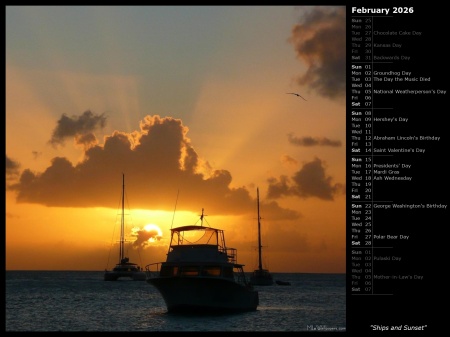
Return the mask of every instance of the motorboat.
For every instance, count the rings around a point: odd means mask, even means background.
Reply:
[[[164,299],[168,312],[201,313],[231,312],[256,311],[259,304],[259,294],[248,281],[244,272],[244,265],[237,262],[237,249],[225,246],[224,230],[203,225],[204,215],[203,209],[200,217],[201,225],[197,224],[171,228],[171,236],[166,261],[148,264],[145,268],[147,282],[158,290]]]

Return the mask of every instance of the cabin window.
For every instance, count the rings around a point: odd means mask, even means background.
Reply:
[[[180,275],[183,276],[187,276],[191,277],[194,276],[198,276],[199,274],[199,267],[197,266],[183,266],[185,267],[181,267],[180,271]]]
[[[178,267],[174,266],[165,266],[161,268],[160,276],[163,277],[167,277],[176,276],[178,272]]]
[[[205,276],[220,276],[221,272],[221,268],[218,266],[204,266],[202,270],[202,275]]]

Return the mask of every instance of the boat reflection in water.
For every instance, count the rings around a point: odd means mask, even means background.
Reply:
[[[201,224],[184,226],[171,229],[171,238],[166,262],[153,263],[146,266],[146,281],[158,289],[164,299],[168,312],[204,312],[208,313],[219,312],[255,311],[259,303],[258,293],[247,280],[243,269],[244,265],[237,263],[237,249],[226,247],[224,233],[221,229],[203,226],[204,213],[202,208],[202,214],[200,218]]]

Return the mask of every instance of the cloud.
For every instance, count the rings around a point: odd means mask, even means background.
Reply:
[[[95,130],[104,128],[106,124],[106,118],[104,114],[98,115],[94,115],[89,109],[80,116],[67,117],[64,113],[58,122],[56,127],[54,130],[49,143],[54,146],[59,145],[63,145],[65,140],[68,138],[76,137],[78,143],[86,144],[88,140],[91,144],[94,137],[92,133]]]
[[[297,83],[301,86],[307,86],[322,96],[331,99],[344,99],[346,87],[346,16],[345,7],[315,7],[300,18],[300,22],[293,27],[291,35],[288,41],[293,44],[298,59],[302,60],[306,64],[308,68],[305,74],[297,78]]]
[[[245,187],[231,188],[232,175],[229,171],[221,169],[211,171],[211,167],[203,164],[187,136],[189,130],[178,118],[154,116],[145,116],[140,122],[140,130],[129,133],[115,131],[109,136],[104,137],[104,144],[93,144],[84,150],[84,159],[78,163],[74,164],[64,157],[53,157],[50,166],[40,173],[36,173],[27,168],[22,172],[19,182],[9,187],[16,192],[16,201],[20,203],[33,203],[56,207],[105,207],[116,208],[121,195],[122,181],[122,174],[124,174],[126,191],[131,208],[162,210],[172,210],[176,201],[178,210],[199,211],[203,208],[212,215],[237,215],[254,213],[255,200]],[[79,132],[93,129],[97,123],[104,124],[103,118],[93,118],[92,112],[86,112],[79,118],[75,117],[70,120],[63,116],[58,122],[58,136],[54,139],[63,139],[71,135],[79,140]],[[297,211],[282,208],[276,203],[269,203],[266,208],[267,213],[275,214],[283,219],[297,219],[300,215]],[[73,126],[64,132],[63,124]],[[92,123],[81,122],[92,119],[98,122]],[[204,172],[208,172],[207,178]]]
[[[303,198],[314,197],[325,200],[333,200],[335,195],[345,193],[345,188],[340,184],[333,184],[330,176],[326,177],[322,161],[318,158],[317,158],[311,162],[304,164],[302,168],[289,179],[287,176],[283,175],[278,179],[272,177],[268,179],[269,185],[267,196],[268,199],[276,199],[285,196],[295,196]]]
[[[324,146],[339,147],[342,145],[340,140],[331,140],[327,138],[323,137],[324,138],[315,138],[307,136],[301,138],[297,137],[294,137],[292,133],[291,133],[289,134],[288,135],[288,140],[292,145],[299,146],[307,146],[305,147],[314,146]]]
[[[32,154],[34,159],[38,159],[42,154],[42,152],[34,151],[32,151]]]
[[[85,149],[88,149],[98,143],[96,138],[94,134],[93,133],[89,133],[87,134],[77,135],[75,136],[75,140],[76,144],[78,144],[84,146]]]
[[[298,165],[298,161],[290,156],[288,155],[283,155],[281,158],[281,162],[290,166],[296,166]]]
[[[134,241],[133,242],[133,246],[138,247],[144,247],[150,244],[150,242],[155,241],[160,241],[162,237],[160,236],[158,231],[155,229],[147,230],[138,228],[134,228],[132,231],[134,236],[136,236],[136,240]]]
[[[5,160],[6,166],[6,175],[8,179],[12,179],[20,174],[20,164],[12,159],[7,156],[9,155],[6,155],[6,162]]]

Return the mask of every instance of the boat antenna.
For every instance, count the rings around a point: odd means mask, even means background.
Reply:
[[[203,225],[204,212],[204,208],[202,208],[202,213],[200,217],[201,225],[202,227]]]
[[[208,216],[205,214],[204,213],[204,208],[202,208],[202,212],[200,216],[200,219],[199,219],[201,223],[200,222],[200,226],[204,227],[203,226],[203,221],[206,221],[210,227],[211,227],[207,221],[204,217]],[[197,219],[197,221],[196,224],[198,221]]]
[[[177,196],[175,205],[174,210],[172,221],[171,228],[172,229],[174,221],[175,214],[176,210],[177,204],[179,193],[179,188],[177,191]]]

